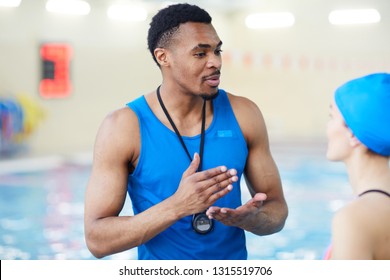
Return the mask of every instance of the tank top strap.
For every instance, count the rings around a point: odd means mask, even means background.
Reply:
[[[149,106],[147,103],[144,95],[142,95],[134,100],[126,104],[126,105],[134,111],[138,117],[147,117],[144,115],[147,115],[150,110]]]
[[[389,197],[390,197],[390,193],[387,192],[379,189],[371,189],[369,190],[362,192],[364,193],[359,194],[359,197],[363,196],[363,195],[371,192],[375,192],[383,194]]]

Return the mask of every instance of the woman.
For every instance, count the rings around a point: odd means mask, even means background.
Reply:
[[[332,223],[332,245],[326,257],[332,259],[390,259],[390,170],[389,166],[390,152],[390,73],[376,73],[349,81],[337,89],[330,107],[330,118],[327,128],[328,145],[327,158],[332,161],[341,161],[345,163],[352,188],[356,198],[336,213]]]

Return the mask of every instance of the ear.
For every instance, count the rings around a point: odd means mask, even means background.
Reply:
[[[154,50],[154,54],[156,59],[160,66],[166,66],[168,65],[167,54],[167,50],[163,48],[157,48]]]
[[[361,145],[361,143],[358,139],[353,133],[352,131],[349,131],[349,135],[348,136],[350,145],[352,146],[350,147],[356,147],[360,145]]]

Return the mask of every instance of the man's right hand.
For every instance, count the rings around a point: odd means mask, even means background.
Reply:
[[[198,172],[197,171],[200,161],[199,155],[196,152],[193,159],[187,170],[183,174],[178,189],[171,198],[175,204],[179,215],[184,217],[196,213],[202,212],[215,203],[220,198],[224,196],[231,191],[233,187],[233,183],[238,181],[237,172],[234,168],[229,170],[225,166],[221,166]]]

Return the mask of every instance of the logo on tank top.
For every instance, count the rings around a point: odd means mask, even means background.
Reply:
[[[217,132],[217,136],[222,138],[226,138],[233,137],[233,133],[232,130],[218,130]]]

